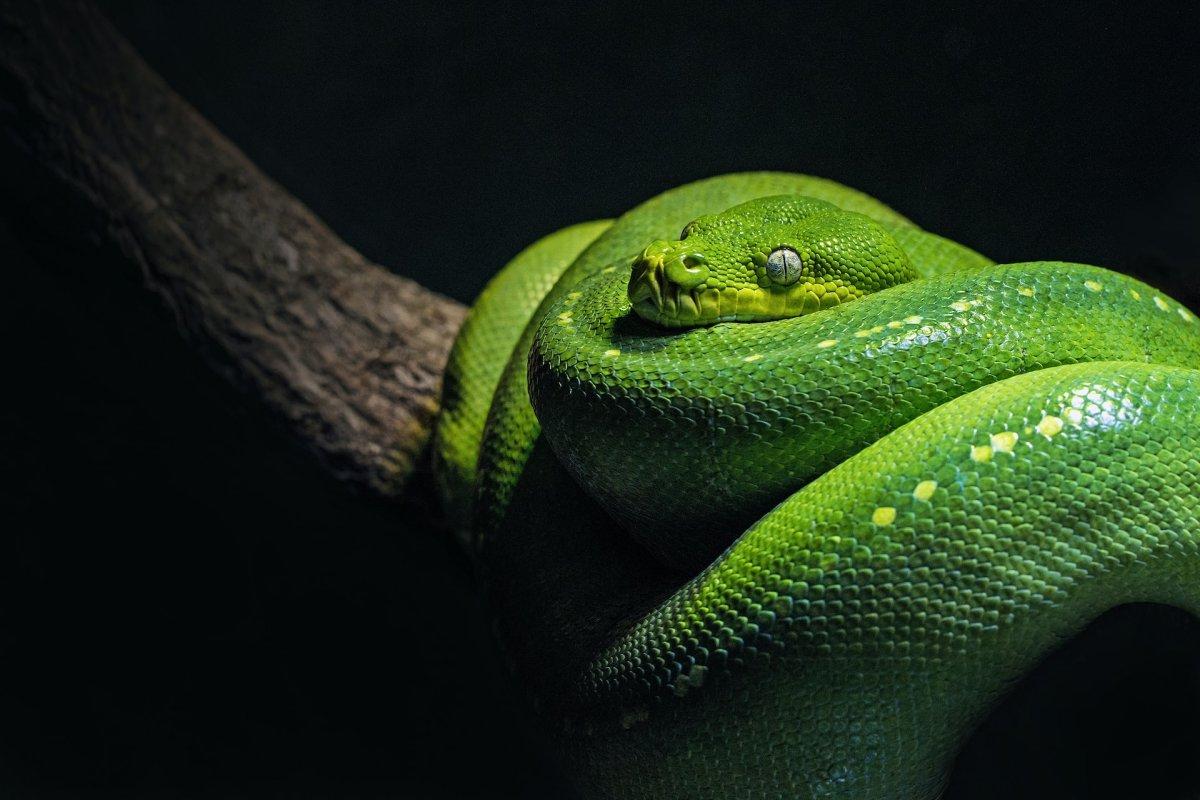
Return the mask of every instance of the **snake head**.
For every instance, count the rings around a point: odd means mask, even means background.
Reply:
[[[677,241],[653,240],[633,261],[628,296],[637,315],[665,327],[690,327],[726,321],[761,321],[785,318],[818,311],[917,277],[905,252],[882,226],[864,215],[845,211],[826,202],[802,196],[779,196],[755,199],[714,215],[700,217],[687,225]]]

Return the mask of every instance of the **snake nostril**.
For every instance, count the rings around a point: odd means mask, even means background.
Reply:
[[[709,277],[709,269],[705,263],[703,256],[698,254],[684,254],[675,257],[666,263],[665,270],[666,277],[671,281],[686,290],[691,290],[701,285]]]

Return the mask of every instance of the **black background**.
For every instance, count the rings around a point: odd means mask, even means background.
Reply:
[[[111,2],[103,8],[157,70],[256,161],[366,255],[465,303],[514,252],[536,237],[577,220],[611,216],[666,188],[717,173],[766,168],[817,173],[868,191],[927,227],[1004,261],[1058,258],[1100,264],[1138,275],[1200,311],[1200,157],[1196,143],[1198,15],[1164,7],[910,7],[886,16],[867,5],[615,4],[601,7],[461,6],[439,3]],[[347,497],[197,360],[135,277],[96,265],[35,263],[22,250],[19,227],[0,222],[9,286],[0,302],[5,358],[1,433],[5,563],[17,569],[0,617],[6,678],[0,685],[0,780],[13,796],[392,797],[569,797],[569,792],[502,673],[463,558],[413,511]],[[1200,630],[1187,616],[1151,606],[1112,613],[1019,689],[970,744],[953,779],[951,798],[1173,796],[1200,794]]]

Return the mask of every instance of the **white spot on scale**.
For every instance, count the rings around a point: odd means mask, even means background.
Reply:
[[[1016,432],[1010,431],[1003,432],[991,435],[990,439],[992,448],[995,452],[1012,453],[1016,444],[1019,439],[1019,435]]]
[[[1036,425],[1036,430],[1041,434],[1049,439],[1053,437],[1062,431],[1064,424],[1062,419],[1053,415],[1047,415]]]
[[[913,492],[913,497],[920,501],[929,501],[935,492],[938,485],[936,481],[932,480],[923,480],[917,484]]]

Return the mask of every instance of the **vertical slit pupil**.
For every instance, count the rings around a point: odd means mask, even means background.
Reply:
[[[772,281],[784,285],[789,285],[795,282],[799,278],[802,266],[802,261],[796,252],[788,248],[779,248],[769,254],[767,266],[768,274]]]

